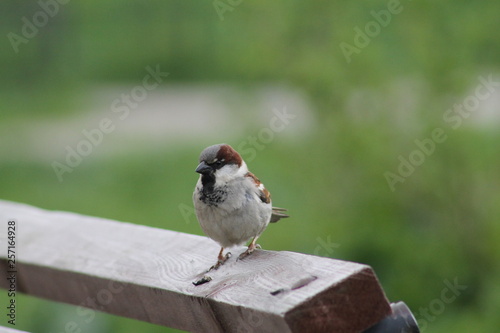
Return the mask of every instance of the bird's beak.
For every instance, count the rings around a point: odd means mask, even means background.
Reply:
[[[203,161],[198,165],[198,166],[195,171],[198,173],[202,174],[206,174],[212,171],[212,167],[205,163],[207,162]]]

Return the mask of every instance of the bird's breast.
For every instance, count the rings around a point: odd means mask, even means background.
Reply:
[[[227,186],[215,187],[210,187],[204,186],[199,189],[199,200],[209,206],[214,206],[216,207],[223,203],[227,200],[228,195],[228,191]]]

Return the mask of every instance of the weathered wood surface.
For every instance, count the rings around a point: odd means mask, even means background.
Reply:
[[[0,327],[0,333],[29,333],[25,331],[22,331],[15,329],[7,327],[1,326]]]
[[[4,226],[10,218],[17,221],[18,271],[18,291],[52,300],[88,307],[118,315],[194,332],[359,332],[376,323],[392,310],[371,268],[365,265],[291,252],[279,252],[259,250],[243,260],[236,261],[236,257],[244,248],[232,249],[233,257],[218,270],[208,273],[212,281],[195,287],[192,282],[201,278],[213,263],[219,248],[213,241],[204,237],[64,212],[48,211],[22,204],[0,201],[0,222]],[[0,250],[0,270],[6,272],[5,249]],[[6,244],[5,226],[1,228],[0,244]],[[0,287],[6,288],[6,279],[0,279]]]

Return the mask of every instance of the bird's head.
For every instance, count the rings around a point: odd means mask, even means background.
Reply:
[[[213,145],[206,148],[201,152],[199,159],[199,164],[195,171],[201,174],[202,180],[220,183],[224,183],[240,176],[244,176],[248,171],[247,167],[245,163],[238,152],[236,152],[229,144],[216,144],[218,145]]]

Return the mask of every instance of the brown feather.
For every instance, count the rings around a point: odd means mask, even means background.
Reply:
[[[289,217],[289,215],[285,213],[287,209],[276,207],[272,207],[272,213],[270,221],[272,223],[278,222],[280,219]],[[267,204],[271,202],[271,195],[269,191],[264,187],[263,189],[259,189],[260,191],[260,195],[259,196],[263,203],[267,203]],[[262,183],[253,173],[249,172],[244,176],[247,177],[252,178],[256,186],[257,187],[258,187],[263,184]]]
[[[259,189],[259,197],[263,203],[270,203],[271,201],[271,195],[269,191],[264,187],[263,189]],[[260,185],[262,185],[262,183],[253,173],[249,172],[244,176],[247,177],[252,178],[257,188],[259,188]]]
[[[222,160],[220,159],[225,159],[226,164],[235,164],[239,166],[243,165],[242,164],[242,159],[238,152],[235,151],[230,145],[224,144],[222,145],[221,145],[217,154],[217,159]]]

